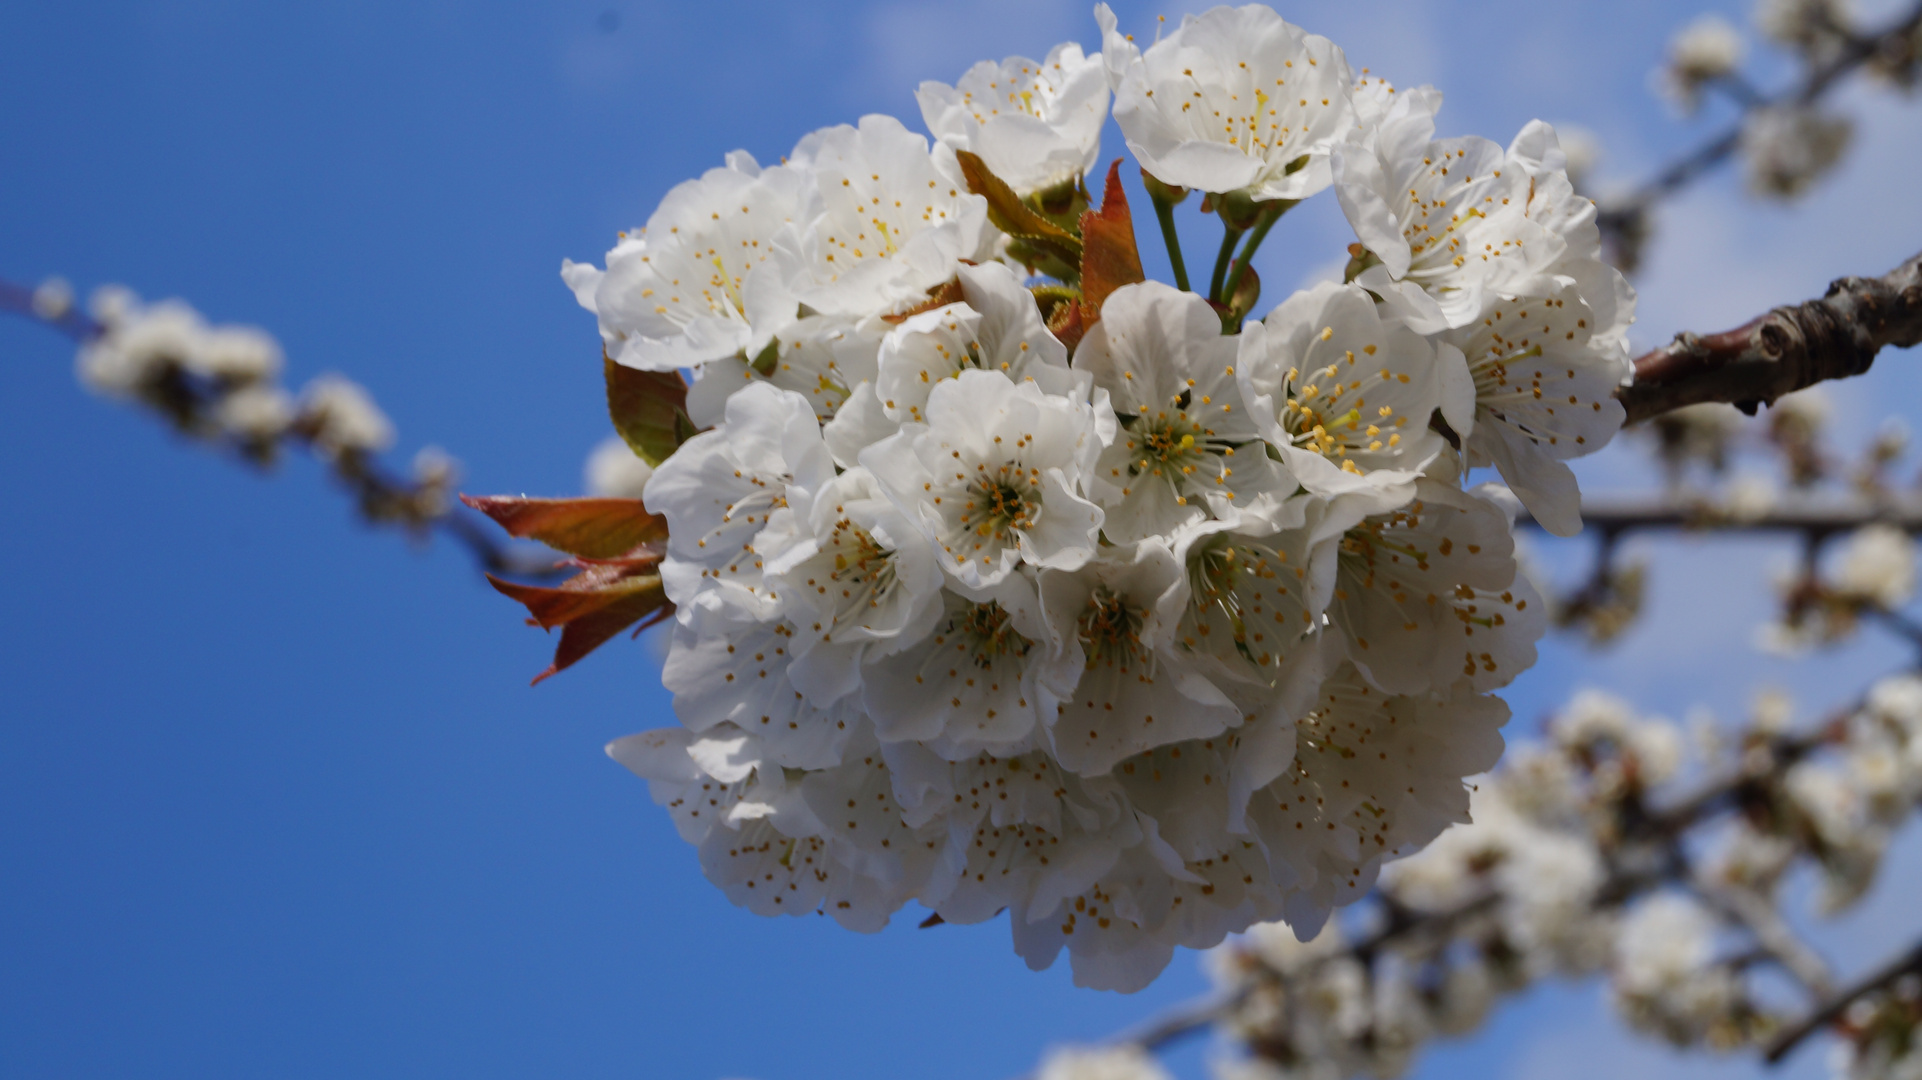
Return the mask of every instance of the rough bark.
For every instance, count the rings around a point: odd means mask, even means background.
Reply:
[[[1752,415],[1759,406],[1819,382],[1863,374],[1883,347],[1910,347],[1922,341],[1922,256],[1920,252],[1881,278],[1844,277],[1833,282],[1824,298],[1778,308],[1733,330],[1706,335],[1683,331],[1672,343],[1636,359],[1634,382],[1617,393],[1632,423],[1693,404],[1716,402],[1732,404]]]

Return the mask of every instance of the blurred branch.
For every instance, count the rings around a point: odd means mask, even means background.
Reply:
[[[1610,242],[1635,239],[1646,233],[1646,215],[1653,206],[1733,156],[1742,144],[1743,123],[1740,119],[1728,129],[1678,157],[1624,197],[1599,210],[1597,224]],[[1756,109],[1785,105],[1804,106],[1815,103],[1845,77],[1881,55],[1899,53],[1922,24],[1922,3],[1918,3],[1878,33],[1847,36],[1839,52],[1824,64],[1814,67],[1801,81],[1772,96],[1753,91],[1746,95],[1744,115]]]
[[[1763,1057],[1771,1064],[1778,1063],[1811,1034],[1841,1018],[1851,1004],[1869,994],[1882,989],[1905,975],[1922,972],[1922,941],[1908,950],[1834,994],[1802,1020],[1784,1030],[1769,1043]]]
[[[325,446],[323,427],[298,419],[282,427],[268,443],[226,434],[212,418],[221,399],[233,387],[172,368],[161,375],[138,400],[165,416],[179,432],[214,445],[257,468],[268,467],[282,448],[296,448],[323,462],[353,496],[360,516],[369,523],[397,526],[416,536],[438,531],[465,549],[482,570],[493,574],[535,579],[557,579],[564,569],[555,554],[539,546],[501,543],[479,517],[447,498],[451,475],[445,472],[409,479],[385,468],[369,452]],[[73,305],[69,296],[51,303],[43,291],[0,280],[0,312],[20,316],[61,333],[82,346],[103,336],[107,329]]]
[[[1683,331],[1674,341],[1635,360],[1633,383],[1617,392],[1630,424],[1690,405],[1708,402],[1730,403],[1752,416],[1760,405],[1819,382],[1863,374],[1883,346],[1910,347],[1922,341],[1922,254],[1917,254],[1881,278],[1844,277],[1833,282],[1824,298],[1777,308],[1735,329],[1705,336]]]

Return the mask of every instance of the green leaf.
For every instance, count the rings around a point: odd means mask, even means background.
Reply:
[[[620,365],[604,353],[604,369],[609,415],[616,431],[636,454],[653,466],[658,466],[696,431],[685,411],[687,385],[678,372],[647,372]]]
[[[1001,231],[1058,261],[1065,268],[1079,267],[1082,260],[1082,242],[1073,233],[1049,220],[1016,195],[1006,183],[992,173],[978,155],[968,151],[957,151],[957,157],[970,191],[987,199],[989,220]]]
[[[462,497],[464,504],[487,515],[513,536],[537,540],[565,553],[589,559],[633,558],[637,549],[660,547],[669,538],[665,518],[648,512],[639,499],[603,498],[550,499],[518,497]]]

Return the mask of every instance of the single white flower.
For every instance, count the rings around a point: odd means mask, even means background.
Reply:
[[[1438,344],[1383,318],[1377,306],[1360,286],[1324,283],[1293,295],[1262,322],[1249,324],[1240,336],[1237,378],[1260,431],[1305,488],[1345,504],[1343,512],[1356,515],[1391,509],[1411,496],[1413,479],[1447,444],[1430,426],[1430,417],[1438,410],[1459,435],[1473,432],[1473,384],[1459,350],[1445,343]]]
[[[1841,551],[1832,580],[1833,586],[1842,593],[1863,598],[1885,610],[1897,610],[1914,596],[1916,588],[1916,547],[1905,531],[1890,525],[1876,524],[1860,529],[1850,536]]]
[[[1242,721],[1242,712],[1177,650],[1174,638],[1187,603],[1187,582],[1180,563],[1165,545],[1149,540],[1073,569],[1050,570],[1041,574],[1041,599],[1056,655],[1072,659],[1062,670],[1079,678],[1050,688],[1062,703],[1051,721],[1052,748],[1064,767],[1086,776],[1101,776],[1126,757],[1170,742],[1213,736]]]
[[[786,613],[796,626],[795,662],[788,676],[813,702],[825,705],[861,689],[861,660],[894,652],[916,643],[932,631],[943,613],[940,595],[942,578],[929,540],[884,494],[869,472],[859,467],[844,472],[815,491],[795,490],[791,503],[796,528],[780,541],[757,546],[763,556],[765,577],[789,600]]]
[[[791,679],[797,631],[784,621],[754,621],[737,607],[709,605],[697,610],[701,618],[676,622],[671,649],[662,671],[662,685],[673,694],[674,712],[688,730],[703,734],[728,723],[760,740],[768,760],[787,768],[820,769],[840,763],[843,749],[862,723],[859,712],[845,699],[824,707],[811,703]]]
[[[1613,986],[1617,1004],[1634,1024],[1665,1034],[1673,1040],[1685,1044],[1704,1037],[1742,1002],[1742,993],[1733,968],[1714,964],[1717,921],[1705,907],[1683,894],[1663,893],[1641,903],[1624,919],[1614,954]]]
[[[834,469],[809,403],[799,395],[755,382],[727,399],[723,424],[688,440],[655,470],[642,495],[650,510],[665,517],[669,525],[668,558],[662,566],[663,584],[685,621],[697,596],[713,590],[729,594],[731,601],[766,616],[780,609],[772,584],[763,581],[763,555],[757,551],[757,539],[778,513],[789,518],[784,527],[793,527],[788,507],[791,490],[816,491],[833,479]]]
[[[1479,136],[1435,140],[1432,103],[1411,95],[1395,102],[1371,139],[1359,130],[1334,151],[1333,166],[1337,196],[1361,243],[1379,262],[1364,269],[1355,282],[1384,300],[1390,311],[1420,334],[1466,324],[1480,313],[1484,291],[1523,295],[1547,287],[1535,283],[1570,246],[1563,233],[1593,226],[1594,207],[1584,198],[1577,203],[1564,174],[1555,188],[1531,173],[1529,152],[1553,135],[1545,124],[1525,129],[1514,154]],[[1552,161],[1537,170],[1545,174],[1565,167],[1565,157],[1556,146]]]
[[[941,813],[962,863],[949,889],[923,900],[951,922],[975,924],[1009,909],[1018,940],[1030,915],[1047,918],[1109,871],[1124,850],[1140,844],[1144,837],[1136,814],[1111,778],[1087,780],[1065,771],[1042,749],[996,755],[983,752],[935,770],[917,769],[923,814]],[[895,744],[884,751],[897,763],[897,788],[908,769],[912,744]]]
[[[200,337],[185,366],[194,373],[231,383],[247,383],[268,380],[278,375],[283,365],[282,351],[277,341],[265,331],[255,327],[223,325],[209,328]]]
[[[1294,716],[1313,695],[1323,675],[1322,615],[1333,593],[1338,539],[1321,530],[1328,504],[1311,497],[1296,500],[1285,528],[1235,527],[1216,521],[1202,526],[1177,549],[1189,580],[1189,597],[1177,637],[1178,647],[1247,714],[1278,710]]]
[[[584,470],[584,487],[589,494],[597,497],[641,498],[647,483],[655,470],[642,459],[619,437],[611,436],[597,445],[588,457]]]
[[[1071,184],[1085,175],[1099,157],[1101,128],[1108,116],[1109,89],[1101,54],[1086,57],[1078,43],[1057,44],[1042,62],[1013,56],[998,64],[985,60],[971,67],[953,87],[936,81],[921,82],[916,94],[925,124],[935,138],[956,150],[972,151],[1018,195],[1028,196]]]
[[[257,442],[271,442],[280,438],[294,422],[296,412],[294,402],[284,390],[272,385],[252,385],[239,388],[221,398],[216,411],[216,418],[223,431],[236,437]]]
[[[1811,106],[1782,105],[1751,110],[1744,121],[1741,140],[1749,187],[1756,194],[1787,199],[1801,194],[1835,167],[1853,139],[1853,123],[1847,117],[1823,113]]]
[[[1114,116],[1142,168],[1165,183],[1218,194],[1243,193],[1256,201],[1305,199],[1330,185],[1329,152],[1356,125],[1349,68],[1342,51],[1327,39],[1285,22],[1267,5],[1223,6],[1183,18],[1182,26],[1143,52],[1117,30],[1115,14],[1102,2],[1094,10],[1104,36],[1104,58],[1115,94]]]
[[[744,295],[746,314],[754,329],[746,351],[751,357],[803,316],[802,307],[819,314],[860,319],[907,308],[924,301],[930,289],[954,278],[957,260],[983,262],[992,257],[996,232],[987,225],[986,200],[969,192],[949,147],[938,144],[931,154],[926,139],[911,132],[892,116],[868,115],[856,127],[845,125],[815,131],[795,146],[790,162],[810,169],[822,212],[811,220],[786,228],[775,238],[772,261],[750,281]]]
[[[944,590],[933,632],[887,656],[870,659],[863,672],[865,709],[882,741],[912,740],[924,744],[944,758],[962,760],[983,751],[1001,754],[1026,746],[1053,711],[1054,699],[1040,679],[1052,655],[1033,580],[1018,572],[970,597]]]
[[[773,345],[773,354],[762,357],[760,369],[738,354],[712,361],[699,368],[699,376],[687,393],[686,407],[690,420],[699,428],[711,427],[722,419],[728,398],[751,382],[764,382],[807,398],[819,420],[829,424],[859,387],[875,377],[879,344],[888,327],[880,318],[856,320],[843,317],[809,316],[791,323]]]
[[[32,292],[30,306],[34,315],[44,320],[53,321],[63,319],[74,311],[75,295],[70,282],[58,276],[51,276],[39,283]]]
[[[1613,395],[1632,370],[1624,336],[1598,324],[1597,315],[1572,283],[1546,297],[1527,299],[1493,297],[1479,319],[1442,337],[1464,354],[1475,385],[1475,423],[1465,445],[1470,468],[1494,464],[1509,487],[1541,525],[1556,535],[1571,536],[1581,528],[1579,491],[1573,473],[1563,462],[1602,449],[1621,427],[1626,413]]]
[[[359,384],[338,375],[326,374],[311,381],[301,392],[299,408],[302,423],[310,427],[314,443],[327,455],[380,452],[393,444],[395,433],[391,422]]]
[[[859,458],[893,499],[936,543],[943,568],[970,589],[996,585],[1022,561],[1037,567],[1076,568],[1093,556],[1102,519],[1101,510],[1081,495],[1086,476],[1102,446],[1095,407],[1044,393],[1032,382],[1015,383],[999,372],[967,370],[935,387],[926,405],[927,424],[906,424],[899,433],[868,448]]]
[[[1285,466],[1267,457],[1258,418],[1246,405],[1236,376],[1237,340],[1222,333],[1220,317],[1203,298],[1153,281],[1118,288],[1104,303],[1101,317],[1077,348],[1073,366],[1092,375],[1096,387],[1107,393],[1120,427],[1099,460],[1088,487],[1106,513],[1104,532],[1110,541],[1123,545],[1151,537],[1170,537],[1186,527],[1210,518],[1233,521],[1274,511],[1297,485]]]
[[[1347,656],[1375,684],[1392,693],[1414,693],[1466,680],[1479,690],[1504,685],[1535,662],[1534,643],[1546,629],[1544,606],[1525,580],[1516,574],[1510,525],[1504,512],[1488,501],[1433,480],[1422,479],[1412,502],[1390,513],[1371,516],[1342,535],[1329,618],[1347,641]]]
[[[1468,821],[1469,797],[1466,779],[1495,765],[1503,747],[1499,730],[1510,714],[1499,698],[1474,693],[1465,681],[1417,696],[1392,696],[1375,689],[1354,667],[1343,665],[1323,684],[1312,708],[1293,723],[1293,743],[1281,754],[1251,736],[1244,739],[1241,754],[1236,770],[1271,779],[1255,788],[1246,808],[1246,829],[1267,850],[1275,878],[1289,885],[1285,915],[1298,936],[1310,937],[1320,929],[1332,907],[1355,899],[1371,887],[1385,860],[1419,850],[1451,824]]]
[[[771,254],[774,235],[792,223],[809,221],[819,211],[810,175],[803,169],[786,165],[762,169],[748,153],[729,153],[726,165],[672,188],[641,231],[624,235],[606,257],[606,271],[564,260],[561,274],[584,308],[597,313],[607,353],[619,362],[642,370],[663,371],[698,365],[753,350],[747,297],[750,280]]]
[[[870,386],[857,388],[850,408],[824,428],[824,436],[844,464],[851,463],[868,446],[894,433],[904,422],[926,423],[925,406],[934,387],[968,369],[999,371],[1015,382],[1033,382],[1044,392],[1087,402],[1090,378],[1068,368],[1067,349],[1044,325],[1033,295],[1006,265],[990,263],[976,266],[957,265],[956,273],[963,300],[904,319],[879,343],[878,370]]]
[[[1686,111],[1693,112],[1699,105],[1703,88],[1712,82],[1733,75],[1743,61],[1744,46],[1740,33],[1734,25],[1717,13],[1699,17],[1682,28],[1671,38],[1665,65],[1658,73],[1658,85],[1662,91]]]

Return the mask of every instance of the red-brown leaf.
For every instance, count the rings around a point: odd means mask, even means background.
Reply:
[[[535,624],[545,629],[563,628],[552,665],[534,679],[535,683],[567,668],[627,627],[649,618],[636,632],[671,615],[674,606],[666,599],[660,578],[653,568],[654,560],[636,558],[584,564],[584,570],[558,587],[531,586],[508,582],[488,574],[488,581],[500,592],[526,606]]]
[[[1090,326],[1099,319],[1101,307],[1109,295],[1122,286],[1145,281],[1130,212],[1120,178],[1121,159],[1116,159],[1107,177],[1100,209],[1084,212],[1081,221],[1083,250],[1081,279],[1083,322]]]
[[[649,513],[639,499],[603,498],[550,499],[500,496],[474,497],[462,495],[463,503],[489,516],[512,536],[537,540],[565,553],[589,559],[611,559],[628,555],[644,545],[663,545],[669,535],[664,517]]]

